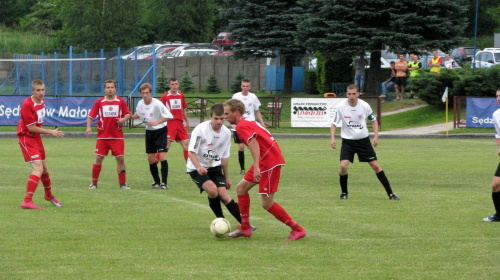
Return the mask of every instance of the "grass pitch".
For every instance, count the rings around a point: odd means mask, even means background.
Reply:
[[[65,206],[57,209],[44,200],[41,182],[33,199],[43,210],[22,210],[20,206],[31,167],[23,161],[16,139],[0,139],[2,150],[0,189],[0,279],[305,279],[497,279],[500,274],[497,263],[500,256],[499,235],[500,223],[482,223],[481,219],[493,213],[490,183],[499,159],[495,140],[453,139],[381,139],[377,151],[380,163],[401,201],[390,201],[368,164],[356,162],[349,168],[349,200],[339,201],[340,188],[338,182],[339,150],[331,150],[328,139],[278,139],[287,163],[283,169],[279,190],[275,198],[307,232],[307,238],[294,242],[283,242],[290,230],[260,207],[260,199],[255,188],[251,194],[251,222],[258,228],[249,239],[214,238],[210,233],[209,226],[214,217],[208,206],[206,194],[200,195],[196,186],[186,173],[180,145],[174,143],[168,155],[170,171],[168,191],[150,190],[151,179],[144,150],[144,139],[126,139],[127,182],[133,189],[119,190],[114,157],[107,157],[104,162],[98,190],[89,190],[95,139],[58,139],[44,137],[54,194]],[[232,145],[230,163],[231,177],[234,187],[240,179],[236,145]],[[226,214],[233,227],[237,226],[235,219]],[[235,188],[228,191],[236,199]],[[247,167],[251,160],[247,150]]]

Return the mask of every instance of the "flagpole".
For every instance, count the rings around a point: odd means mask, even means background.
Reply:
[[[448,137],[448,96],[446,96],[446,134]]]

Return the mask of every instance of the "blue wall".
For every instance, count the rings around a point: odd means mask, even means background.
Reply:
[[[266,72],[265,87],[266,91],[274,92],[278,92],[283,90],[284,84],[284,74],[285,66],[266,66]],[[292,91],[297,92],[304,92],[304,73],[305,67],[293,67]]]

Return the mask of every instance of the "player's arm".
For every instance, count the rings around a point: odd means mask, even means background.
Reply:
[[[336,128],[335,124],[332,124],[331,127],[331,145],[333,149],[336,149],[337,145],[336,147],[336,142],[335,138]]]
[[[228,158],[222,158],[221,161],[222,168],[225,176],[226,185],[226,189],[230,189],[232,184],[229,178],[228,163]]]
[[[93,121],[93,120],[94,119],[89,116],[87,119],[87,123],[86,136],[89,137],[91,136],[92,132],[91,126]]]
[[[253,165],[254,169],[254,173],[253,177],[255,181],[255,182],[259,182],[261,178],[261,174],[259,164],[260,166],[260,147],[255,137],[252,137],[248,142],[248,146],[250,150],[253,160],[254,164]]]
[[[168,121],[169,120],[173,119],[172,118],[168,118],[164,117],[166,118],[162,118],[156,121],[149,121],[148,124],[150,126],[155,126]]]
[[[120,118],[117,119],[116,123],[120,125],[124,125],[122,124],[129,120],[132,116],[131,114],[126,114],[124,117]]]
[[[205,175],[208,173],[207,169],[200,165],[199,161],[198,160],[196,152],[190,151],[188,152],[188,156],[191,161],[195,167],[197,171],[200,175]]]
[[[186,123],[186,130],[189,131],[190,129],[189,119],[188,118],[186,109],[184,109],[182,110],[184,119]]]
[[[496,140],[498,147],[498,154],[500,157],[500,138],[496,138]]]
[[[265,124],[263,120],[262,115],[260,111],[261,110],[255,110],[255,114],[257,117],[257,118],[262,126],[265,128],[266,128]]]
[[[27,126],[28,131],[32,133],[45,134],[49,134],[54,137],[59,138],[63,137],[64,136],[64,132],[58,130],[58,128],[51,130],[36,126],[37,125],[33,124]]]

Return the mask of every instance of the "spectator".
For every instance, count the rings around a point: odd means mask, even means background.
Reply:
[[[365,67],[369,65],[368,64],[367,60],[364,58],[364,54],[360,54],[359,58],[355,59],[353,64],[353,68],[357,71],[355,71],[355,78],[354,82],[358,87],[360,90],[360,95],[362,95],[364,90],[365,76]]]
[[[446,69],[449,70],[454,70],[456,66],[456,62],[451,58],[449,53],[446,53],[445,56],[445,62],[444,64]]]
[[[419,71],[421,68],[421,62],[417,59],[419,59],[418,55],[414,55],[413,54],[412,59],[409,63],[408,61],[408,66],[409,76],[408,83],[410,83],[412,79],[420,74]],[[413,89],[411,92],[410,99],[413,99],[414,95]]]
[[[438,57],[438,53],[435,49],[433,52],[433,57],[429,62],[430,69],[430,73],[439,74],[441,69],[442,63],[442,58],[440,57]]]
[[[407,72],[408,64],[405,60],[403,54],[399,54],[399,61],[395,63],[396,74],[395,83],[396,101],[402,100],[404,98],[406,83]],[[401,89],[401,98],[399,95]]]
[[[395,75],[396,77],[395,63],[396,62],[392,61],[390,63],[391,68],[391,72],[390,76],[386,81],[382,83],[382,94],[386,96],[388,95],[388,90],[395,85]]]

